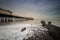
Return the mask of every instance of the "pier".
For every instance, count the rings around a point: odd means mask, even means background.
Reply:
[[[11,14],[13,13],[11,12],[13,11],[7,10],[0,8],[0,23],[11,22],[22,21],[29,20],[33,20],[33,18],[25,17],[23,17]]]

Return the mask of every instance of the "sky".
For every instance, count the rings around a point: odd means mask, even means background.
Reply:
[[[7,10],[11,10],[13,13],[13,15],[21,16],[28,17],[32,17],[36,19],[44,18],[42,19],[47,18],[60,18],[60,0],[0,0],[0,8],[7,9]]]

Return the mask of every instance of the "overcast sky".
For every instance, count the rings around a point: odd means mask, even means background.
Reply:
[[[56,17],[54,16],[59,17],[60,17],[60,0],[0,0],[0,8],[2,8],[13,11],[13,14],[16,15],[20,16],[31,17],[39,19],[40,18],[51,18],[51,16]]]

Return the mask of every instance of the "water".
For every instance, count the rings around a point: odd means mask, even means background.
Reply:
[[[55,25],[59,27],[60,27],[60,20],[56,19],[43,19],[45,21],[47,25],[50,20],[54,26]],[[37,24],[41,24],[41,21],[42,19],[38,19],[34,20],[32,22],[32,20],[27,22],[23,21],[26,23]]]
[[[2,25],[0,26],[0,40],[22,40],[23,38],[27,38],[35,34],[39,33],[39,35],[46,36],[48,38],[47,36],[49,35],[47,35],[47,31],[49,30],[41,26],[41,23],[40,22],[41,20],[30,20],[30,21],[16,22],[16,23],[11,23],[11,24]],[[47,24],[48,21],[52,21],[52,24],[57,25],[57,26],[60,26],[59,24],[60,22],[59,21],[45,20]],[[25,31],[21,32],[21,30],[22,28],[26,27],[26,30]],[[38,29],[40,29],[38,30]],[[39,32],[40,32],[40,33]],[[43,35],[42,34],[43,34]],[[47,35],[47,36],[46,36]],[[43,38],[42,38],[43,39]]]

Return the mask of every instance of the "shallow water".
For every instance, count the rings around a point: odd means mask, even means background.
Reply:
[[[44,34],[43,36],[48,34],[46,34],[47,32],[49,30],[41,26],[41,23],[40,22],[41,20],[33,20],[34,21],[30,20],[30,21],[23,21],[23,22],[12,23],[12,24],[2,25],[0,26],[0,40],[22,40],[23,38],[28,38],[28,36],[32,36],[34,34],[38,32],[41,32],[39,33],[41,35],[41,34]],[[59,25],[60,22],[57,21],[55,21],[55,23],[53,22],[54,26],[56,22],[56,25],[58,24]],[[22,32],[21,32],[22,27],[23,28],[26,27],[26,30]],[[49,22],[46,20],[46,23]],[[41,31],[38,31],[38,29]],[[40,28],[40,29],[39,28]],[[33,30],[33,31],[32,31]]]

